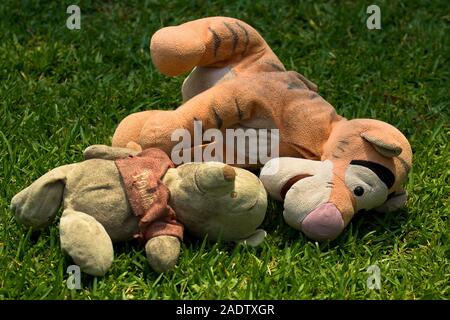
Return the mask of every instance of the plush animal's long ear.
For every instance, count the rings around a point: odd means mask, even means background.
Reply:
[[[370,131],[361,133],[361,137],[368,142],[372,144],[376,151],[382,155],[389,158],[395,157],[401,154],[402,150],[401,146],[391,139],[390,140],[384,135],[382,131],[378,130],[377,131],[373,130],[375,131]]]
[[[386,213],[395,211],[404,208],[406,204],[408,195],[406,191],[406,190],[401,189],[388,198],[381,206],[374,208],[374,210],[381,213],[384,212]]]
[[[125,158],[129,156],[136,156],[139,152],[131,149],[118,147],[112,147],[105,145],[92,145],[88,147],[83,151],[84,158],[85,160],[92,159],[117,160],[115,159]]]
[[[294,183],[296,177],[312,176],[317,174],[322,171],[325,167],[333,165],[330,161],[324,161],[326,162],[298,158],[286,157],[272,159],[265,164],[261,171],[260,176],[261,181],[271,197],[278,200],[283,200],[283,195],[282,197],[283,189],[290,183],[288,182]]]

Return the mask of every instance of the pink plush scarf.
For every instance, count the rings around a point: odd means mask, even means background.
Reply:
[[[154,237],[162,235],[169,235],[177,237],[182,241],[183,235],[183,226],[176,219],[175,211],[169,206],[170,190],[163,184],[161,180],[169,168],[173,168],[174,164],[164,152],[158,149],[151,148],[141,152],[137,155],[115,160],[116,165],[122,177],[129,202],[133,212],[140,219],[139,224],[140,232],[135,237],[139,238],[145,242]]]

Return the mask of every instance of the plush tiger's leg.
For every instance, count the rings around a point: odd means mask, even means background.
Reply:
[[[141,151],[139,143],[139,139],[143,128],[146,122],[154,118],[157,119],[163,111],[155,110],[150,110],[148,111],[138,112],[129,115],[122,120],[119,124],[114,133],[112,140],[112,146],[132,149],[137,151]]]
[[[247,85],[237,81],[223,83],[218,85],[189,100],[174,111],[161,111],[156,117],[149,117],[142,129],[139,140],[139,144],[145,149],[151,147],[156,147],[160,148],[169,154],[174,146],[178,143],[180,135],[187,132],[193,137],[195,127],[200,121],[203,131],[213,128],[221,130],[228,128],[242,120],[249,119],[256,104],[252,102],[256,99],[251,92],[244,95],[236,94],[236,91],[241,90]]]
[[[255,29],[238,19],[223,17],[210,17],[189,22],[176,26],[165,27],[156,32],[152,37],[150,47],[153,63],[159,71],[168,76],[175,76],[191,70],[196,66],[224,67],[232,64],[234,65],[244,60],[250,63],[256,60],[267,52],[273,54],[267,44]]]

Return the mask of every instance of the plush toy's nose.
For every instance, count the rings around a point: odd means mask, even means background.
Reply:
[[[220,189],[227,189],[233,187],[236,174],[234,168],[228,165],[220,163],[214,163],[210,162],[201,165],[197,170],[195,174],[195,179],[196,183],[200,190],[205,192],[215,190],[216,192]]]
[[[235,172],[234,168],[228,165],[225,165],[223,168],[223,176],[226,181],[234,181],[236,176],[236,172]]]
[[[344,221],[341,213],[334,204],[330,203],[325,203],[320,206],[307,215],[302,222],[301,227],[306,236],[314,240],[333,240],[343,231],[344,227]]]

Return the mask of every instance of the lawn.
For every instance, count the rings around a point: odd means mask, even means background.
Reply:
[[[450,182],[449,41],[450,7],[447,1],[375,1],[381,8],[381,30],[368,30],[366,8],[371,2],[363,1],[295,2],[240,0],[203,4],[199,1],[77,1],[24,1],[2,0],[0,8],[0,299],[437,299],[450,298]],[[176,108],[181,102],[180,86],[184,77],[168,78],[158,73],[152,65],[148,49],[149,37],[161,27],[213,15],[232,16],[248,22],[260,32],[288,69],[299,71],[319,85],[319,93],[347,118],[363,117],[380,119],[396,126],[410,139],[414,154],[414,163],[406,188],[410,195],[406,210],[388,214],[366,213],[356,217],[339,238],[332,242],[316,243],[291,229],[282,220],[282,205],[271,202],[263,227],[268,231],[268,239],[258,248],[252,249],[225,243],[214,244],[190,237],[183,245],[180,261],[172,272],[160,275],[150,270],[141,247],[132,242],[115,246],[115,261],[106,276],[100,278],[82,274],[82,289],[73,291],[66,288],[67,268],[72,262],[59,251],[58,220],[49,228],[35,234],[17,223],[8,207],[12,196],[49,170],[57,166],[82,160],[82,149],[94,143],[110,144],[116,125],[128,114],[143,110]],[[66,7],[72,3],[81,6],[81,30],[66,29]],[[381,289],[370,290],[366,284],[369,265],[377,265],[381,272]]]

